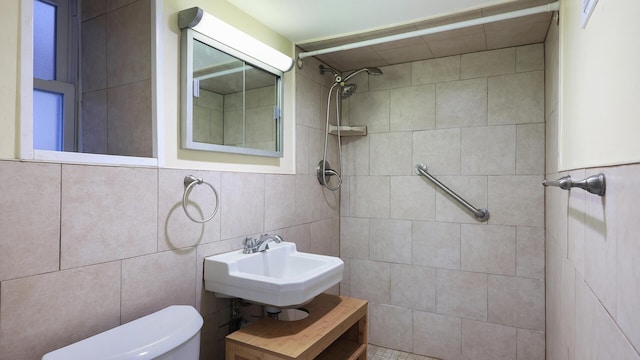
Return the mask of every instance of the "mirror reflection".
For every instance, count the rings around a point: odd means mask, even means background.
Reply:
[[[281,76],[262,69],[217,48],[209,44],[208,38],[190,30],[184,30],[194,35],[186,41],[192,41],[192,49],[190,79],[186,79],[186,84],[192,83],[191,105],[182,104],[191,108],[191,119],[188,111],[183,111],[187,118],[182,120],[191,124],[183,127],[183,147],[189,149],[218,151],[277,157],[282,155],[279,138],[281,130],[279,108],[281,89]]]

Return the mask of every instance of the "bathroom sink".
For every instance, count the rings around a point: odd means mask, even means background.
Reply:
[[[340,258],[329,256],[298,252],[295,243],[287,242],[269,244],[270,248],[264,251],[249,254],[245,254],[240,250],[211,256],[204,258],[204,274],[205,290],[213,292],[218,296],[225,297],[236,297],[251,302],[278,307],[292,307],[306,303],[318,295],[341,281],[344,264]]]

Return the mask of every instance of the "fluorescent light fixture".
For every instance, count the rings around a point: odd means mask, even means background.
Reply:
[[[219,19],[212,15],[205,12],[201,8],[196,7],[180,11],[178,21],[180,29],[190,28],[252,58],[275,68],[283,72],[290,70],[293,65],[293,59]]]

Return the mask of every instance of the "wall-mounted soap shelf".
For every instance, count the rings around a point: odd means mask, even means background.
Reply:
[[[339,128],[340,132],[340,136],[367,136],[367,125],[350,126],[342,125]],[[329,125],[329,134],[334,135],[338,135],[338,126],[333,125]]]

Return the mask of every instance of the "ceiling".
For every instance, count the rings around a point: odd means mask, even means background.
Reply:
[[[383,1],[361,0],[272,0],[266,1],[244,0],[227,0],[231,3],[275,31],[290,39],[303,51],[310,51],[462,21],[548,4],[553,0],[514,0],[510,1],[472,0],[390,0]],[[316,56],[321,61],[341,71],[346,71],[371,66],[383,66],[427,59],[543,42],[552,17],[552,13],[543,13],[513,19],[359,48]]]

